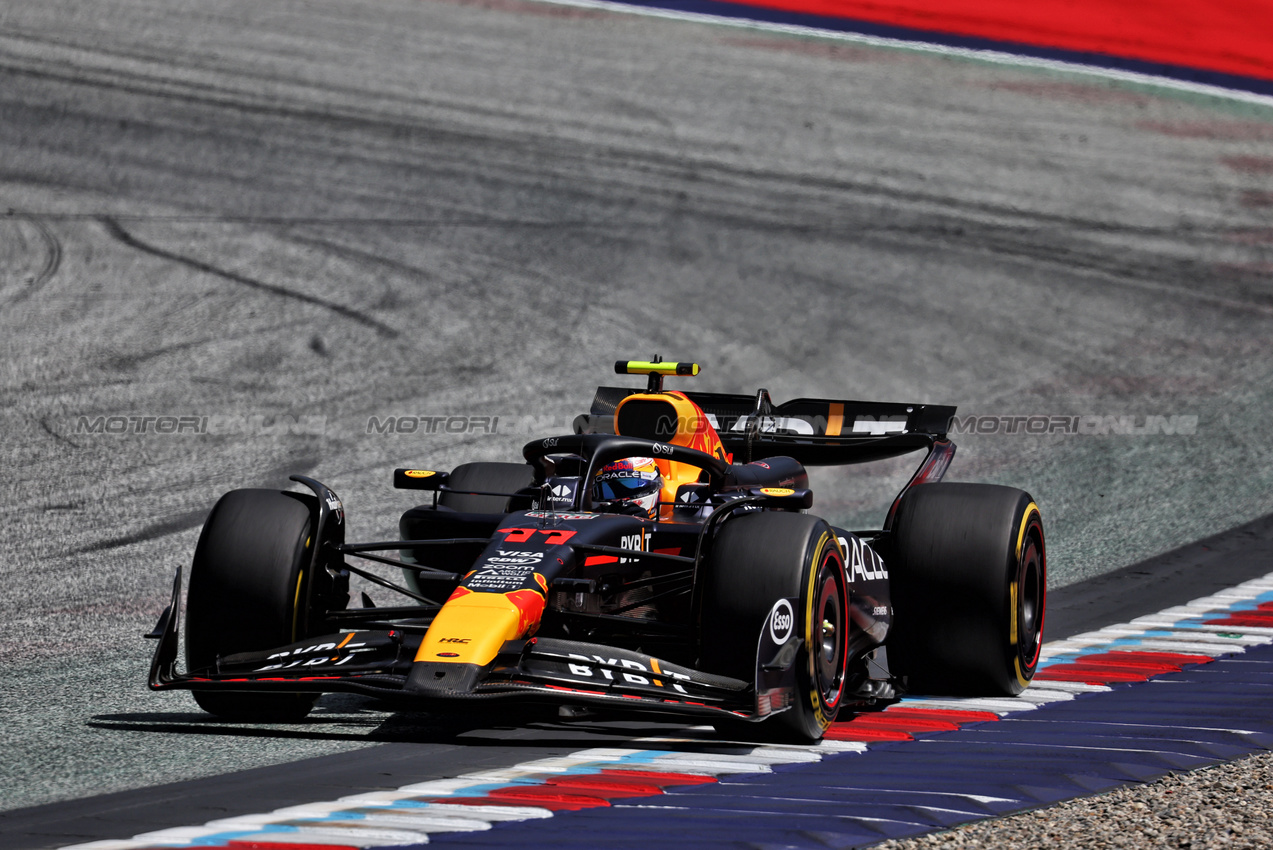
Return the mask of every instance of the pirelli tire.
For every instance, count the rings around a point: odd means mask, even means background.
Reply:
[[[993,696],[1020,694],[1034,677],[1041,647],[1046,605],[1046,560],[1043,525],[1039,508],[1027,492],[1003,486],[961,483],[920,484],[905,494],[895,516],[888,566],[894,617],[887,645],[891,672],[904,677],[906,690],[912,693]]]
[[[798,599],[796,630],[804,641],[796,661],[797,687],[792,707],[758,724],[721,724],[722,732],[768,739],[814,741],[820,739],[835,718],[845,694],[847,676],[848,584],[843,553],[832,529],[823,520],[804,514],[772,511],[747,514],[726,521],[714,542],[702,588],[700,666],[706,671],[752,682],[756,676],[758,638],[773,606],[781,598]]]
[[[534,481],[534,470],[527,464],[500,462],[474,462],[460,465],[451,472],[447,485],[452,490],[473,490],[482,493],[510,494],[532,485]],[[506,496],[472,494],[456,492],[442,492],[437,501],[440,506],[456,511],[478,513],[507,513],[510,509],[510,499]]]
[[[220,656],[286,645],[306,638],[325,610],[325,600],[313,599],[313,577],[309,575],[318,505],[313,495],[261,489],[244,489],[228,492],[216,503],[205,522],[191,567],[186,610],[186,661],[191,673],[212,667]],[[318,694],[292,693],[255,693],[195,690],[192,695],[203,710],[228,719],[291,722],[306,717]]]
[[[510,512],[512,499],[503,495],[482,495],[482,493],[511,494],[534,484],[534,470],[527,464],[500,462],[473,462],[458,466],[450,474],[447,486],[453,490],[473,490],[479,493],[443,492],[439,494],[437,504],[443,510],[483,514],[504,514]],[[409,511],[400,522],[401,539],[413,539],[420,528]],[[427,594],[414,570],[403,570],[404,582],[409,589],[418,594]],[[420,563],[413,552],[403,551],[399,556],[408,563]],[[420,507],[417,511],[427,510]]]

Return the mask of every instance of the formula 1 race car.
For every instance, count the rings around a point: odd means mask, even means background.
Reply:
[[[818,740],[841,709],[893,700],[903,693],[1013,695],[1031,682],[1039,656],[1045,604],[1046,566],[1041,513],[1027,492],[997,485],[939,483],[956,450],[946,436],[954,406],[800,399],[775,406],[763,388],[753,396],[663,390],[664,376],[696,376],[698,365],[655,360],[616,363],[620,374],[648,375],[645,390],[602,387],[572,434],[536,440],[523,447],[523,463],[466,463],[449,472],[419,468],[396,469],[394,487],[431,493],[431,501],[401,515],[401,540],[347,544],[343,504],[329,488],[311,478],[292,476],[313,493],[235,489],[212,507],[194,554],[186,602],[186,673],[177,672],[181,573],[152,637],[159,640],[149,679],[152,689],[188,688],[203,709],[226,718],[298,721],[322,692],[356,692],[406,708],[444,711],[502,699],[699,716],[719,724],[799,740]],[[876,531],[845,531],[813,515],[806,466],[870,462],[918,450],[928,452]],[[407,605],[348,607],[350,574],[402,594]],[[389,565],[406,577],[395,582],[371,570],[373,564]]]

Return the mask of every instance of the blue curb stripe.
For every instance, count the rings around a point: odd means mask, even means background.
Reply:
[[[1265,95],[1273,95],[1273,81],[1181,65],[1128,58],[1106,53],[1071,50],[1019,42],[1003,41],[939,31],[909,28],[860,20],[748,6],[717,0],[621,0],[621,5],[782,25],[806,27],[813,29],[969,50],[992,51],[1040,59],[1134,73]]]
[[[1208,661],[1124,685],[1040,680],[1020,698],[907,698],[902,705],[921,710],[918,715],[890,709],[872,720],[838,722],[830,740],[816,746],[759,746],[723,741],[687,729],[688,738],[645,738],[634,747],[596,748],[492,770],[193,826],[161,830],[126,840],[81,845],[75,850],[150,850],[157,847],[222,846],[230,840],[387,848],[376,843],[418,835],[422,843],[486,847],[640,847],[663,843],[719,848],[863,846],[891,837],[912,836],[966,822],[1034,808],[1273,748],[1273,628],[1220,630],[1203,625],[1273,596],[1273,574],[1187,605],[1046,645],[1041,666],[1060,664],[1119,649],[1204,657]],[[668,785],[661,794],[638,798],[615,796],[606,806],[551,813],[531,800],[500,799],[491,807],[461,802],[502,789],[538,787],[551,795],[551,777],[583,777],[627,769],[710,775],[708,784]],[[850,739],[879,725],[914,729],[907,717],[951,718],[950,709],[991,712],[998,720],[961,723],[955,731],[914,732],[912,740],[856,743]],[[1104,655],[1109,672],[1130,671],[1156,655]],[[587,786],[565,783],[560,793],[590,795]],[[1103,664],[1090,668],[1093,680],[1107,679]]]
[[[873,745],[866,753],[828,756],[815,764],[775,765],[772,773],[723,777],[718,784],[670,788],[663,796],[614,802],[610,807],[558,813],[552,819],[496,826],[490,832],[437,834],[432,841],[438,846],[544,848],[629,845],[610,836],[641,835],[631,846],[687,845],[723,847],[853,847],[916,834],[1161,777],[1171,771],[1192,770],[1273,747],[1273,647],[1258,645],[1237,656],[1061,702],[1045,704],[1032,711],[939,734],[917,736],[915,741]],[[975,803],[967,794],[1009,800],[991,805]]]

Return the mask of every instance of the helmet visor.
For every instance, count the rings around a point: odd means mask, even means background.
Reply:
[[[630,470],[619,470],[612,472],[604,472],[596,478],[594,490],[594,498],[602,501],[630,500],[646,496],[661,489],[661,484],[657,475],[646,472]]]

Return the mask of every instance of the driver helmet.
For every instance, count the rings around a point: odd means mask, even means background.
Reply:
[[[659,498],[663,485],[663,480],[655,461],[649,457],[632,457],[614,461],[602,467],[594,476],[592,496],[594,503],[610,503],[614,510],[646,516],[652,518],[657,514]]]

